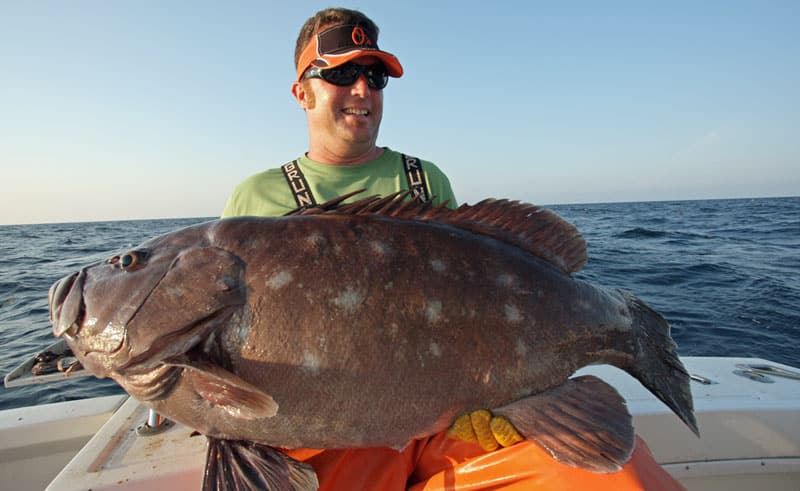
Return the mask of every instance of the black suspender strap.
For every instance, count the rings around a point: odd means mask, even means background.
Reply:
[[[300,168],[297,160],[284,164],[281,168],[286,179],[293,194],[298,207],[305,208],[315,206],[317,203],[309,186]]]
[[[316,206],[317,202],[298,164],[298,159],[281,166],[282,171],[292,192],[298,207],[305,208]],[[402,154],[402,159],[408,186],[412,199],[417,200],[423,203],[431,200],[428,190],[421,162],[418,158],[409,156]]]
[[[423,203],[431,200],[430,199],[421,162],[418,158],[413,157],[402,154],[403,163],[407,179],[408,187],[411,192],[412,199],[418,200]]]

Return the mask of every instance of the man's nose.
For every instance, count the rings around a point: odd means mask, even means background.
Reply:
[[[354,84],[353,83],[352,89],[353,93],[357,95],[365,96],[369,93],[370,89],[367,82],[366,75],[362,73],[358,77]]]

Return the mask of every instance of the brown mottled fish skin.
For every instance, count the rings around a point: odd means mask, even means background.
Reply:
[[[273,218],[235,218],[208,222],[156,238],[109,262],[92,265],[54,285],[50,292],[51,314],[56,335],[64,336],[85,367],[100,377],[112,377],[132,395],[167,416],[214,438],[254,441],[283,448],[402,447],[408,440],[445,430],[459,414],[475,409],[508,407],[523,431],[536,432],[528,405],[516,401],[544,401],[559,388],[578,386],[567,378],[588,364],[611,363],[629,371],[666,402],[695,431],[687,374],[675,354],[667,323],[628,293],[599,287],[569,276],[585,262],[583,242],[571,226],[529,205],[504,201],[491,201],[453,211],[442,209],[392,212],[389,205],[356,205],[355,210]],[[607,411],[621,413],[622,440],[634,440],[622,399]],[[534,241],[547,251],[566,246],[546,260],[521,246]],[[580,409],[584,395],[578,395],[574,405]],[[536,229],[548,220],[550,228]]]

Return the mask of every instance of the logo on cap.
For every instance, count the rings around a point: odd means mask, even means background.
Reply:
[[[373,44],[371,40],[361,26],[355,26],[351,33],[351,38],[354,44],[360,47],[365,45],[371,47]]]

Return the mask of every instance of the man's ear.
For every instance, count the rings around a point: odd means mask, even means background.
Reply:
[[[314,98],[313,93],[307,81],[300,82],[296,81],[292,83],[291,91],[298,104],[303,110],[314,108]]]

